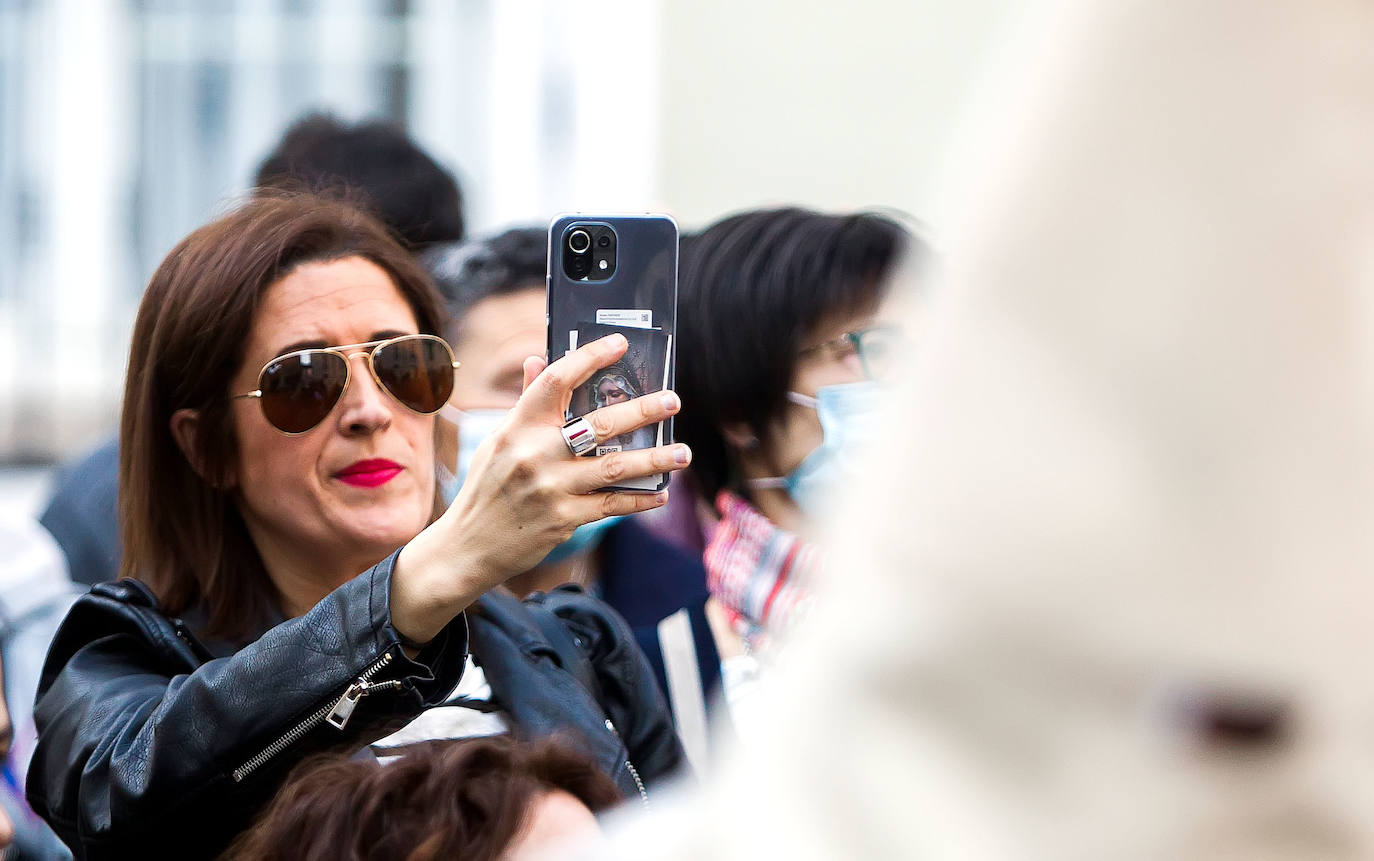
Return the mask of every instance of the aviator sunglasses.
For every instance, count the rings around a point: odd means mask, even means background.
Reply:
[[[459,367],[448,344],[436,335],[414,334],[375,341],[335,347],[304,349],[279,356],[266,363],[259,374],[257,390],[233,396],[234,399],[258,398],[267,421],[279,431],[291,435],[306,433],[322,422],[332,411],[344,393],[351,377],[351,354],[365,353],[371,375],[380,388],[407,409],[422,415],[436,414],[447,401],[453,390],[455,369]]]

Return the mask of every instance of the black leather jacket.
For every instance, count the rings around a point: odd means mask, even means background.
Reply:
[[[595,695],[568,668],[520,601],[494,591],[457,618],[413,660],[407,658],[389,621],[389,591],[394,555],[337,589],[304,615],[272,626],[246,646],[201,642],[183,622],[161,614],[149,589],[131,579],[99,585],[75,604],[53,641],[40,682],[35,717],[40,735],[27,780],[28,801],[81,858],[210,857],[223,850],[280,785],[290,767],[310,753],[328,749],[354,750],[392,731],[445,698],[461,676],[470,643],[498,702],[519,732],[532,736],[561,731],[584,748],[631,798],[685,763],[665,702],[625,623],[609,607],[577,591],[556,590],[549,605],[590,659],[599,689]]]

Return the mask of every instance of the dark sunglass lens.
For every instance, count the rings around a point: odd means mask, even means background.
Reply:
[[[437,412],[449,398],[453,387],[453,358],[445,343],[435,338],[426,337],[403,338],[377,348],[372,355],[373,366],[378,378],[397,400],[412,410],[426,414]]]
[[[288,433],[302,433],[318,425],[331,411],[341,396],[347,380],[348,367],[345,360],[337,354],[321,352],[307,352],[283,357],[272,362],[265,368],[261,378],[262,406],[266,418],[278,429]]]

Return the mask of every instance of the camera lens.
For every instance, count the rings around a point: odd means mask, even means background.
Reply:
[[[568,237],[568,246],[573,252],[579,254],[584,253],[590,248],[591,240],[589,233],[585,230],[580,228],[571,231]]]
[[[611,239],[609,235],[604,234],[599,238],[597,243],[599,247],[604,248],[609,247],[611,243]]]

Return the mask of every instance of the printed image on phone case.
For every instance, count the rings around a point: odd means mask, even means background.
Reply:
[[[625,336],[629,344],[626,354],[614,364],[599,370],[586,383],[574,390],[567,415],[568,419],[666,388],[670,337],[659,330],[581,322],[575,332],[569,332],[570,343],[584,344],[616,332]],[[661,423],[605,441],[597,448],[597,454],[654,447],[662,443],[663,427]]]

